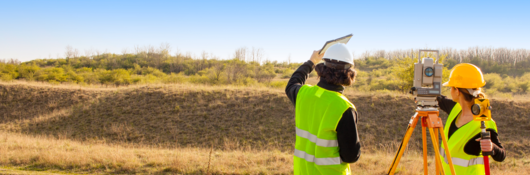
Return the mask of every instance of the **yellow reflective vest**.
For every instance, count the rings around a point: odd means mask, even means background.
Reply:
[[[451,138],[447,141],[452,160],[457,175],[468,175],[485,174],[483,156],[468,155],[464,150],[465,144],[476,135],[481,132],[480,126],[482,122],[473,120],[468,123],[462,126],[452,134]],[[444,127],[444,133],[446,138],[448,138],[448,134],[451,123],[458,117],[462,110],[461,106],[457,103],[453,108],[450,113]],[[442,144],[440,152],[442,160],[444,171],[446,175],[450,175],[451,173],[445,152],[444,150],[447,149]],[[485,122],[487,129],[494,129],[497,133],[497,128],[495,122],[493,120]]]
[[[296,123],[296,141],[294,155],[294,174],[324,174],[328,175],[333,174],[350,174],[351,171],[348,163],[343,163],[340,157],[337,137],[336,128],[344,112],[349,108],[355,109],[354,105],[344,96],[337,92],[327,90],[317,86],[303,85],[297,94],[295,119]]]

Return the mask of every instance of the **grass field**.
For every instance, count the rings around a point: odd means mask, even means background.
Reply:
[[[282,90],[262,87],[204,86],[190,84],[135,86],[120,88],[97,88],[14,82],[16,83],[0,83],[0,160],[0,173],[25,174],[34,172],[47,173],[74,173],[207,174],[292,174],[292,154],[294,147],[294,108]],[[358,93],[346,90],[345,95],[355,104],[360,114],[359,127],[363,153],[360,160],[352,166],[353,174],[384,174],[392,159],[414,109],[412,96],[396,94]],[[530,102],[522,100],[493,99],[493,116],[499,128],[500,138],[506,148],[508,155],[506,161],[492,163],[493,174],[528,174],[530,170],[530,120]],[[398,170],[399,174],[422,174],[421,143],[421,132],[416,130]],[[430,172],[434,174],[433,160],[430,160]],[[441,112],[442,120],[448,115]]]

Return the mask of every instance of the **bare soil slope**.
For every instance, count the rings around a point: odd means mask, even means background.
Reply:
[[[117,89],[92,89],[9,84],[0,84],[0,130],[35,135],[50,135],[60,138],[91,142],[151,145],[171,148],[178,146],[195,146],[208,148],[212,146],[218,149],[250,148],[261,149],[275,149],[292,152],[295,140],[294,107],[281,89],[260,89],[229,87],[200,87],[183,85],[159,86],[151,86]],[[413,97],[400,95],[345,94],[356,106],[360,114],[359,127],[364,150],[394,150],[402,138],[410,118],[414,113]],[[530,153],[530,102],[521,102],[505,100],[493,100],[493,116],[499,128],[501,141],[504,143],[510,157],[524,157]],[[421,149],[421,132],[417,127],[409,149]],[[448,115],[441,111],[441,115],[444,120]]]

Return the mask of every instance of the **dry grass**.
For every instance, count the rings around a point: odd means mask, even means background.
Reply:
[[[263,87],[209,86],[191,84],[135,86],[120,88],[102,88],[71,86],[51,86],[46,84],[24,83],[0,83],[0,107],[1,153],[8,153],[1,157],[1,164],[31,170],[51,169],[65,171],[99,173],[172,173],[205,174],[211,157],[210,172],[221,174],[290,174],[292,170],[292,151],[294,147],[294,108],[281,89],[271,89]],[[360,161],[351,165],[355,174],[384,174],[403,135],[410,117],[414,112],[414,106],[410,96],[389,94],[365,93],[346,91],[345,95],[355,104],[360,114],[359,125],[363,154]],[[491,165],[495,174],[517,174],[514,172],[528,172],[530,145],[530,121],[530,101],[493,100],[494,109],[493,116],[497,122],[508,156],[507,161]],[[417,153],[421,148],[421,131],[417,128],[409,145],[410,154],[401,161],[399,174],[418,174],[422,172],[421,156]],[[441,111],[441,116],[444,120],[447,115]],[[210,147],[214,150],[210,157]]]
[[[277,151],[273,152],[267,151],[234,149],[230,151],[214,150],[210,158],[209,149],[193,148],[177,148],[173,149],[142,147],[125,146],[109,144],[88,144],[62,139],[43,137],[35,137],[19,134],[1,132],[0,140],[0,151],[2,155],[0,163],[4,165],[20,166],[26,170],[32,170],[55,169],[73,172],[106,173],[169,173],[202,174],[208,171],[214,174],[227,173],[245,174],[250,173],[280,174],[291,171],[292,158],[291,154]],[[211,157],[210,170],[207,166]]]
[[[211,154],[209,149],[185,147],[172,149],[140,146],[139,147],[110,144],[89,144],[63,139],[58,139],[41,136],[37,137],[14,133],[0,132],[0,151],[3,155],[0,159],[1,164],[16,167],[20,170],[31,171],[40,171],[50,169],[73,173],[108,173],[115,174],[119,173],[128,174],[136,173],[143,174],[204,174],[208,172],[214,174],[292,174],[292,152],[254,150],[252,149],[231,148],[231,150],[213,150]],[[364,152],[360,160],[352,166],[352,174],[384,174],[393,158],[393,152],[386,150],[380,150],[375,152]],[[493,174],[525,174],[530,173],[528,166],[530,159],[510,159],[503,163],[493,163],[492,168]],[[414,152],[408,152],[403,158],[397,171],[398,174],[421,174],[423,170],[421,154]],[[434,172],[433,160],[429,158],[430,172]]]

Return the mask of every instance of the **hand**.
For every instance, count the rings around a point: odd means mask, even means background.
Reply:
[[[324,53],[320,54],[319,53],[320,50],[316,50],[318,51],[313,51],[313,54],[312,54],[310,59],[314,64],[315,65],[319,63],[322,59],[324,55]]]
[[[481,148],[482,152],[492,152],[493,148],[493,144],[490,139],[482,140],[481,138],[477,138],[479,139],[476,139],[476,141],[480,141]]]

